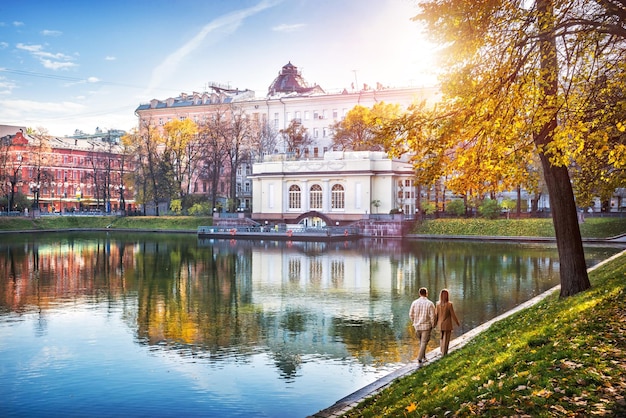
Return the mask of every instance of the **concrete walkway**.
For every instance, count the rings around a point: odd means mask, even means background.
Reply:
[[[438,348],[427,353],[426,358],[426,362],[420,364],[415,361],[407,364],[399,369],[339,400],[335,404],[312,415],[308,418],[335,418],[340,417],[354,408],[361,402],[370,397],[374,396],[389,386],[397,379],[418,371],[422,367],[438,360],[441,356]],[[459,349],[467,344],[475,337],[497,322],[536,304],[547,297],[560,290],[560,284],[541,294],[487,322],[475,328],[450,342],[449,352]],[[625,250],[603,261],[588,269],[589,273],[590,272],[626,253]]]

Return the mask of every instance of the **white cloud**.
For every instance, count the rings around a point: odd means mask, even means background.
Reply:
[[[8,47],[10,45],[6,42],[0,42],[0,49],[4,49]]]
[[[0,108],[4,117],[15,119],[28,119],[30,114],[37,112],[41,112],[58,115],[67,114],[72,114],[83,110],[84,106],[78,103],[70,102],[41,102],[30,100],[11,100],[0,100]]]
[[[46,59],[40,59],[40,61],[44,67],[45,68],[54,70],[65,69],[75,67],[77,66],[77,64],[70,62],[62,62],[54,61]]]
[[[232,12],[219,17],[206,24],[196,35],[185,44],[165,58],[163,62],[154,69],[147,91],[144,95],[148,95],[177,70],[183,59],[199,47],[212,32],[219,30],[223,33],[232,33],[242,24],[243,20],[260,12],[274,6],[281,1],[272,1],[264,0],[252,7]]]
[[[278,25],[273,27],[272,30],[278,32],[293,32],[298,30],[306,26],[306,24],[302,23],[298,23],[296,24],[284,24]]]
[[[19,49],[29,52],[34,57],[38,59],[45,68],[56,70],[61,69],[65,69],[77,66],[78,65],[72,62],[73,58],[62,53],[53,53],[45,51],[43,46],[38,44],[26,45],[28,44],[19,43],[15,46]]]
[[[53,30],[46,30],[48,29],[44,30],[40,33],[44,36],[59,36],[63,33],[61,31]]]
[[[19,49],[20,49],[33,53],[39,52],[43,47],[42,45],[28,45],[21,43],[19,43],[15,46]]]
[[[93,77],[88,77],[87,80],[88,83],[97,83],[101,81],[99,78],[92,76]]]
[[[11,23],[14,25],[12,26],[19,27],[24,25],[24,23],[20,21],[19,21],[15,21]]]
[[[13,92],[11,91],[17,87],[17,85],[3,77],[0,77],[0,95],[9,95]]]
[[[106,56],[105,59],[105,61],[115,61],[117,58],[114,56]]]

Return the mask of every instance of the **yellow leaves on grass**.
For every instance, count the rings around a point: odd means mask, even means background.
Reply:
[[[405,408],[408,413],[414,412],[417,408],[417,406],[415,402],[412,402],[410,405]]]

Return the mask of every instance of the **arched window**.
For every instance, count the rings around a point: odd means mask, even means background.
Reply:
[[[322,209],[323,198],[322,193],[322,189],[320,185],[314,184],[316,185],[311,186],[310,191],[310,209]]]
[[[296,185],[292,185],[289,189],[289,208],[292,209],[301,209],[301,191],[300,187]]]
[[[331,209],[345,209],[345,196],[344,187],[339,184],[334,184],[331,189]]]

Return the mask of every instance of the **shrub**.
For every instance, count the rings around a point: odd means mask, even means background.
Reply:
[[[196,203],[191,206],[188,211],[189,215],[192,216],[207,216],[211,215],[212,212],[208,202],[204,202],[200,203]]]
[[[458,216],[462,216],[465,214],[466,210],[465,203],[462,201],[464,200],[456,199],[448,203],[446,207],[446,212]]]
[[[423,214],[428,215],[435,213],[436,209],[436,205],[432,202],[428,201],[421,201],[421,206]]]
[[[171,201],[170,206],[170,210],[173,214],[180,215],[182,211],[182,203],[180,199],[175,199]]]
[[[495,219],[499,218],[501,210],[499,203],[495,200],[489,199],[485,199],[480,205],[478,209],[480,215],[485,218],[490,219]]]

